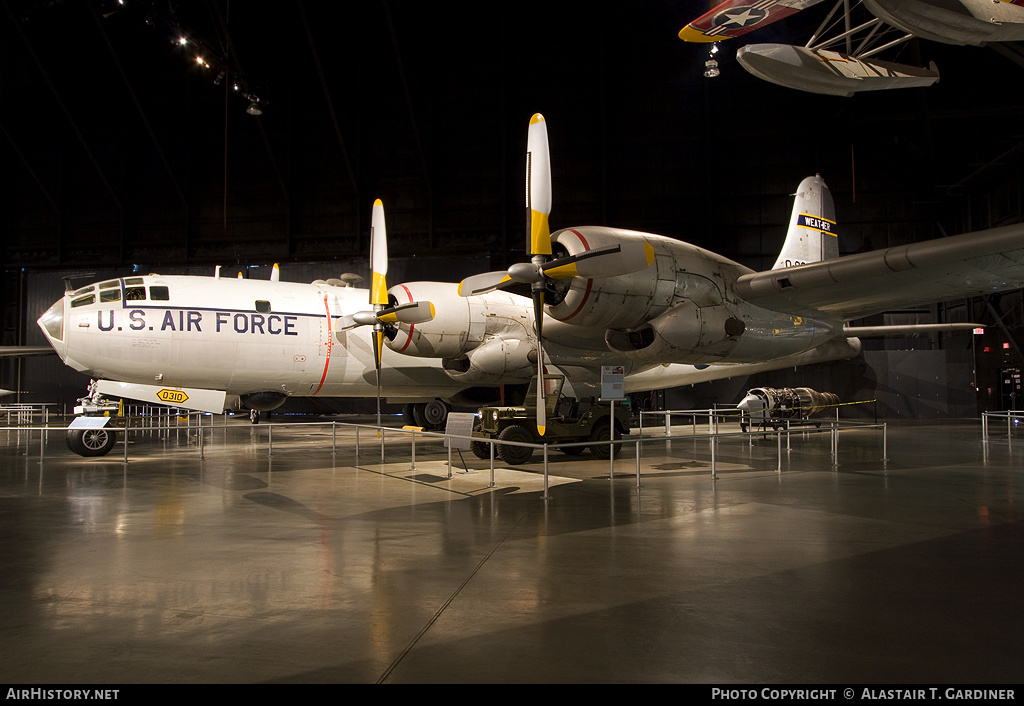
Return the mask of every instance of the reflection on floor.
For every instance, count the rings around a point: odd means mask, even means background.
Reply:
[[[101,459],[82,459],[65,450],[61,432],[52,432],[44,446],[24,432],[2,432],[0,494],[4,544],[0,589],[0,659],[7,683],[79,683],[432,682],[991,683],[1020,681],[1024,531],[1016,490],[1022,483],[1023,439],[996,434],[983,445],[980,423],[900,424],[841,432],[835,464],[830,433],[795,433],[780,443],[772,436],[726,437],[715,446],[680,426],[671,440],[645,442],[639,460],[632,445],[614,463],[551,451],[546,476],[541,452],[520,467],[492,466],[466,451],[446,451],[437,440],[403,435],[388,432],[383,460],[375,432],[362,430],[358,449],[352,431],[328,426],[276,428],[233,422],[204,431],[176,430],[139,437]]]

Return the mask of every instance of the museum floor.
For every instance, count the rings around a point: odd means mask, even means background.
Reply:
[[[10,684],[255,683],[937,683],[1015,683],[1022,679],[1020,627],[1024,604],[1024,523],[1016,492],[1024,486],[1024,439],[997,428],[984,445],[979,420],[934,424],[890,423],[886,440],[876,428],[840,432],[837,467],[833,465],[830,433],[795,433],[780,446],[774,437],[725,437],[716,444],[714,481],[708,440],[688,438],[691,426],[674,427],[672,441],[646,442],[638,467],[633,446],[627,447],[609,478],[609,462],[551,452],[547,491],[540,457],[513,469],[497,463],[490,488],[490,465],[465,452],[448,479],[447,454],[436,441],[417,440],[414,468],[408,436],[388,433],[383,463],[375,434],[364,429],[356,461],[354,433],[341,427],[273,428],[236,421],[204,431],[202,452],[195,428],[148,434],[104,458],[83,460],[66,450],[61,432],[51,432],[44,448],[37,433],[1,431],[0,511],[4,539],[0,580],[0,681]]]

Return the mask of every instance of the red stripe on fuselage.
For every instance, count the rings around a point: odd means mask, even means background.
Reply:
[[[328,304],[328,297],[325,293],[324,298],[325,311],[327,318],[327,353],[323,373],[320,382],[318,386],[312,395],[316,395],[321,389],[325,381],[330,363],[330,359],[333,341],[333,330],[331,316]]]

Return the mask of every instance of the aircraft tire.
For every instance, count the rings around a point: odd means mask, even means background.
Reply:
[[[447,404],[443,400],[436,399],[422,404],[422,412],[423,426],[427,429],[443,429],[447,420],[447,416],[450,410]]]
[[[68,430],[66,434],[66,442],[69,449],[80,456],[87,457],[96,457],[105,455],[111,451],[116,441],[115,433],[108,429],[103,428],[99,429],[80,429]]]
[[[519,465],[529,461],[533,453],[533,448],[500,444],[496,450],[496,454],[501,461],[510,465]],[[533,436],[528,429],[520,425],[510,425],[501,431],[498,436],[498,440],[505,441],[526,442],[530,443],[534,441]]]
[[[621,445],[594,444],[589,447],[595,457],[606,460],[609,459],[610,453],[617,457],[621,449]],[[609,428],[610,424],[607,420],[603,419],[596,422],[593,427],[591,432],[590,439],[592,442],[609,440]],[[616,428],[614,439],[618,439],[622,437]]]

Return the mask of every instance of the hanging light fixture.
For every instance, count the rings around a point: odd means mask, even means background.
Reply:
[[[262,115],[262,111],[258,104],[260,99],[254,94],[250,94],[248,97],[250,104],[246,110],[247,114],[257,116]]]

